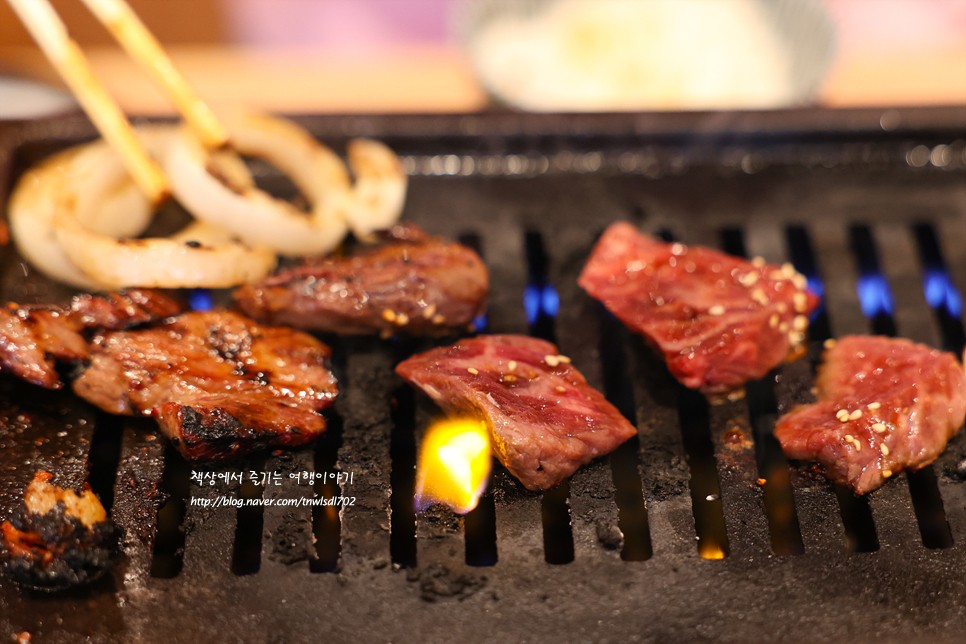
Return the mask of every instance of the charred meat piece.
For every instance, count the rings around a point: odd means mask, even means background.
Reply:
[[[316,439],[325,430],[325,419],[318,413],[332,404],[337,393],[336,379],[326,366],[330,348],[306,334],[284,328],[262,326],[232,311],[192,312],[168,319],[155,326],[138,330],[103,332],[92,339],[88,368],[73,382],[75,393],[109,413],[154,415],[165,435],[192,461],[223,460],[265,448],[303,445]]]
[[[797,407],[779,420],[774,433],[787,456],[794,459],[816,460],[823,464],[829,477],[863,494],[878,488],[891,476],[905,469],[918,469],[933,462],[962,425],[966,414],[966,374],[954,356],[908,340],[879,337],[851,336],[842,339],[826,350],[817,378],[817,403]]]
[[[342,334],[406,333],[412,335],[440,335],[467,328],[483,310],[488,290],[488,273],[480,257],[466,246],[429,236],[413,225],[399,225],[384,234],[384,243],[350,256],[317,260],[283,271],[259,284],[244,286],[235,291],[235,300],[240,308],[254,319],[324,332]]]
[[[128,289],[123,291],[100,294],[86,294],[75,296],[69,304],[70,318],[88,330],[92,328],[116,330],[129,328],[146,324],[179,314],[184,310],[182,304],[158,291],[147,289]]]
[[[37,590],[55,591],[89,583],[97,579],[110,567],[117,555],[118,529],[107,518],[106,511],[87,485],[80,493],[51,484],[54,476],[44,471],[38,471],[24,493],[24,504],[14,512],[10,519],[0,525],[0,548],[6,573],[20,585]]]
[[[176,314],[182,309],[178,303],[157,291],[132,289],[115,293],[76,296],[67,309],[53,306],[22,306],[12,303],[0,311],[0,371],[7,371],[30,383],[50,389],[60,388],[62,384],[55,366],[57,362],[75,362],[87,358],[88,350],[83,331],[93,328],[120,329],[147,323]]]
[[[636,433],[636,429],[597,391],[589,386],[583,377],[552,343],[526,336],[490,335],[461,341],[449,347],[439,348],[411,357],[397,366],[397,373],[430,396],[449,415],[483,418],[490,428],[493,450],[500,462],[530,490],[545,490],[561,483],[582,465],[613,450]]]
[[[805,278],[787,264],[780,267],[758,260],[750,262],[707,248],[664,243],[642,234],[626,222],[611,224],[600,239],[579,278],[579,284],[631,329],[641,334],[661,351],[672,374],[686,386],[712,395],[726,394],[743,386],[747,381],[763,377],[768,371],[801,350],[810,315],[819,299],[806,288]]]

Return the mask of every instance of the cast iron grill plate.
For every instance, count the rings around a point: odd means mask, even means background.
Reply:
[[[57,596],[36,595],[0,581],[0,637],[27,630],[41,640],[218,641],[693,641],[702,639],[959,640],[966,617],[966,437],[959,435],[930,469],[897,478],[864,501],[833,487],[811,466],[785,462],[769,433],[777,413],[811,398],[813,361],[824,338],[854,333],[893,333],[959,352],[964,344],[961,295],[966,289],[966,118],[960,109],[716,114],[549,116],[506,114],[304,118],[307,127],[338,150],[351,136],[381,137],[402,155],[412,181],[404,217],[434,233],[476,244],[491,269],[493,290],[484,324],[489,332],[531,333],[556,339],[563,353],[639,427],[639,437],[544,496],[527,492],[499,467],[481,507],[464,520],[437,507],[415,518],[412,511],[413,469],[419,434],[439,412],[391,373],[395,362],[431,343],[329,338],[342,389],[326,438],[313,448],[212,467],[189,467],[168,450],[149,422],[108,417],[67,394],[40,391],[0,377],[0,518],[7,516],[34,470],[45,467],[76,483],[88,478],[125,532],[122,561],[108,578],[88,589]],[[712,406],[674,383],[657,357],[575,286],[596,235],[618,218],[668,238],[796,264],[824,294],[824,309],[813,322],[810,355],[749,386],[745,399]],[[74,118],[0,128],[0,197],[28,164],[58,148],[93,136],[87,122]],[[9,245],[0,252],[0,294],[5,302],[63,302],[71,293],[30,271]],[[356,501],[340,513],[319,508],[205,508],[189,505],[189,498],[331,496],[340,492]],[[282,485],[197,485],[188,480],[191,472],[279,472]],[[352,485],[295,483],[288,473],[314,470],[353,473]],[[285,183],[262,167],[260,180],[282,191]]]

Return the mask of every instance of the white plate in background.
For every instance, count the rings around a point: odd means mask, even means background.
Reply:
[[[44,117],[71,111],[77,107],[76,101],[67,93],[47,85],[35,81],[14,77],[0,76],[0,120],[24,120]]]

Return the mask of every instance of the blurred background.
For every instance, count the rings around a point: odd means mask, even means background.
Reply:
[[[293,112],[474,112],[499,103],[525,109],[666,109],[770,107],[815,103],[828,106],[966,105],[966,0],[507,0],[129,0],[201,95],[215,105],[241,103],[263,109]],[[53,3],[125,111],[141,114],[169,114],[171,106],[133,65],[78,0],[58,0]],[[25,78],[60,86],[56,75],[5,2],[0,2],[0,77],[0,113],[15,103],[10,78]]]

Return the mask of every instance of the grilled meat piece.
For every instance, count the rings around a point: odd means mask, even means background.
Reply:
[[[179,314],[184,310],[182,304],[159,291],[147,289],[128,289],[123,291],[100,294],[84,294],[76,296],[72,299],[69,308],[71,319],[87,329],[105,329],[116,330],[129,328],[146,324]]]
[[[22,307],[11,303],[0,311],[0,371],[6,371],[32,384],[51,389],[63,387],[54,362],[69,362],[83,360],[87,355],[87,346],[78,326],[67,313],[56,308]]]
[[[32,384],[51,389],[61,388],[62,384],[55,367],[56,362],[75,362],[87,358],[88,350],[83,331],[93,328],[119,329],[146,323],[181,312],[181,306],[170,298],[156,291],[134,289],[115,293],[76,296],[67,309],[51,306],[22,306],[12,303],[0,311],[0,370],[7,371]]]
[[[781,267],[757,261],[751,262],[707,248],[664,243],[642,234],[626,222],[612,224],[599,240],[579,278],[579,285],[627,325],[660,349],[672,374],[686,386],[710,394],[725,394],[767,374],[770,370],[801,349],[810,314],[818,304],[818,298],[806,288],[805,278],[787,264]]]
[[[597,391],[589,386],[583,377],[552,343],[526,336],[490,335],[463,340],[452,346],[434,349],[412,357],[396,366],[397,373],[430,396],[448,415],[466,415],[485,419],[490,429],[493,451],[502,464],[530,490],[545,490],[561,483],[582,465],[613,450],[636,433],[636,429]]]
[[[80,493],[51,484],[54,476],[44,471],[38,471],[25,491],[24,502],[0,528],[0,548],[6,573],[20,585],[37,590],[55,591],[92,582],[108,570],[117,555],[118,529],[107,518],[106,511],[87,485]]]
[[[966,413],[966,374],[954,356],[907,340],[882,337],[850,336],[842,339],[826,350],[817,378],[817,403],[797,407],[779,420],[774,433],[788,458],[818,461],[823,464],[829,477],[863,494],[878,488],[891,476],[905,469],[918,469],[934,461],[963,424]]]
[[[315,260],[281,272],[256,285],[246,285],[235,291],[235,300],[242,310],[257,320],[338,334],[388,334],[401,332],[412,335],[441,335],[466,328],[483,311],[488,290],[488,275],[485,265],[474,251],[462,245],[429,236],[413,225],[398,225],[384,235],[384,243],[350,256]]]
[[[186,313],[145,329],[106,332],[93,337],[88,368],[74,381],[73,388],[78,395],[109,413],[154,415],[165,434],[190,461],[223,460],[264,448],[302,445],[316,439],[325,430],[326,420],[318,413],[332,404],[337,393],[336,380],[326,365],[330,348],[308,335],[285,328],[261,326],[231,311]]]

